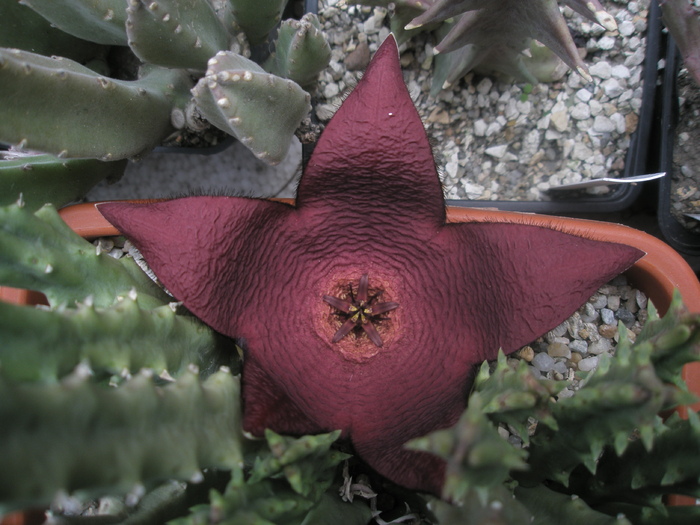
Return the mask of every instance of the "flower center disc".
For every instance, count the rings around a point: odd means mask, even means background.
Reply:
[[[335,348],[348,360],[356,362],[363,362],[377,354],[393,339],[397,327],[396,312],[399,308],[399,304],[393,300],[393,295],[382,280],[364,273],[359,279],[340,279],[334,282],[323,298],[326,308],[321,331],[331,344]]]

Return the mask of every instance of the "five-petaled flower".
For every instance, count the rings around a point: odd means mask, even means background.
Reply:
[[[365,75],[325,129],[300,180],[295,204],[233,197],[193,197],[149,204],[104,203],[98,210],[134,242],[163,284],[194,313],[216,330],[239,340],[244,349],[242,381],[244,429],[259,436],[267,429],[294,435],[340,430],[361,458],[377,471],[403,486],[440,494],[444,479],[444,461],[432,455],[403,448],[408,440],[455,423],[465,407],[476,364],[496,357],[499,348],[511,353],[565,320],[604,283],[633,264],[643,254],[631,247],[592,240],[534,225],[472,222],[447,225],[442,189],[424,128],[403,82],[394,37],[382,44]],[[339,313],[354,314],[361,313],[344,324]],[[374,326],[381,312],[388,314]],[[385,301],[375,305],[371,296]],[[355,336],[341,337],[349,329]]]

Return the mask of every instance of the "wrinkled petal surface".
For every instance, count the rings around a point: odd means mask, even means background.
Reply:
[[[594,241],[540,227],[511,224],[471,223],[445,225],[443,196],[424,129],[403,83],[395,41],[391,37],[379,50],[363,78],[326,129],[303,176],[296,206],[241,198],[194,197],[153,204],[106,203],[98,206],[103,215],[134,242],[166,287],[194,313],[218,331],[241,340],[245,349],[243,376],[244,428],[258,436],[267,428],[292,435],[341,430],[360,456],[381,474],[406,487],[440,494],[444,476],[444,462],[433,455],[402,449],[407,440],[453,424],[464,409],[475,366],[485,359],[494,359],[500,346],[509,353],[562,322],[606,281],[629,267],[643,254],[627,246]],[[400,305],[372,324],[383,345],[378,347],[362,329],[332,342],[344,322],[326,296],[343,299],[363,276],[368,275],[368,297]]]

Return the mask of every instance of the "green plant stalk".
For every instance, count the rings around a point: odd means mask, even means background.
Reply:
[[[557,421],[556,431],[544,425],[532,439],[530,450],[530,463],[538,467],[532,469],[527,481],[551,479],[568,486],[570,474],[580,462],[595,474],[597,462],[605,446],[611,444],[618,455],[622,454],[630,443],[629,437],[631,432],[636,429],[644,446],[650,451],[654,443],[654,436],[658,433],[660,421],[657,415],[661,410],[688,401],[677,389],[663,383],[656,374],[650,357],[653,347],[644,341],[634,345],[622,342],[617,348],[615,359],[600,359],[598,367],[586,380],[585,385],[573,397],[562,399],[552,407],[552,415]],[[621,341],[625,340],[626,332],[622,324],[619,329]]]
[[[248,483],[255,483],[265,479],[284,476],[293,490],[302,496],[317,500],[328,487],[333,479],[335,468],[340,462],[351,456],[331,449],[331,445],[340,437],[340,430],[327,434],[303,436],[298,439],[282,436],[268,429],[265,433],[265,438],[271,453],[262,458],[257,457]],[[318,472],[323,472],[329,475],[319,477]]]
[[[313,14],[307,14],[300,20],[286,20],[281,23],[275,45],[275,51],[263,65],[264,69],[278,76],[290,79],[306,89],[312,88],[315,84],[321,71],[328,66],[331,56],[331,50],[322,33],[317,16]]]
[[[460,506],[456,506],[440,500],[436,500],[430,504],[439,525],[489,525],[493,524],[516,525],[534,523],[532,515],[523,504],[513,497],[512,490],[504,485],[490,488],[487,498],[480,497],[476,492],[469,492]]]
[[[270,164],[277,164],[284,159],[295,131],[310,110],[310,95],[294,82],[271,75],[255,63],[239,55],[229,52],[219,52],[209,61],[206,76],[200,79],[192,91],[198,107],[204,117],[216,127],[234,136],[259,158]]]
[[[623,514],[615,517],[599,512],[589,507],[583,499],[554,491],[543,485],[531,488],[516,487],[515,492],[516,498],[536,517],[530,522],[534,525],[554,525],[564,523],[574,525],[633,525]]]
[[[67,33],[82,39],[108,45],[127,45],[127,40],[125,28],[126,14],[126,0],[68,0],[60,2],[53,0],[21,0],[21,2],[36,11],[55,26]]]
[[[654,516],[668,520],[666,508],[663,503],[663,496],[669,494],[683,494],[700,498],[700,420],[695,413],[689,412],[687,421],[675,415],[665,421],[656,438],[654,448],[648,452],[640,440],[633,441],[623,455],[618,456],[609,449],[600,457],[595,477],[586,471],[578,475],[570,489],[583,496],[597,507],[603,508],[609,513],[625,513],[636,523]]]
[[[72,59],[80,63],[84,63],[91,59],[102,56],[107,52],[107,47],[80,39],[66,33],[53,26],[50,22],[28,7],[14,0],[0,2],[0,47],[17,48],[47,56],[57,55]]]
[[[30,307],[0,303],[0,332],[4,341],[0,348],[0,376],[13,380],[54,382],[70,373],[82,362],[101,376],[133,374],[144,368],[175,378],[183,374],[192,362],[204,371],[214,371],[221,365],[220,358],[228,356],[226,364],[233,360],[235,352],[221,352],[224,339],[194,317],[176,315],[168,305],[144,311],[132,299],[127,298],[106,309],[83,305],[78,307],[51,311]]]
[[[138,266],[132,259],[124,257],[117,260],[104,253],[97,255],[95,247],[72,231],[60,217],[53,206],[46,206],[33,213],[18,204],[0,208],[0,283],[3,285],[40,291],[45,294],[51,307],[55,308],[62,304],[70,306],[87,300],[97,307],[107,307],[118,301],[120,297],[135,296],[140,308],[154,308],[169,303],[172,299],[155,284]]]
[[[230,11],[230,15],[238,28],[244,32],[250,44],[255,45],[263,43],[270,33],[280,20],[287,0],[268,0],[261,2],[254,0],[228,0],[231,6]]]
[[[26,148],[54,154],[62,158],[72,157],[77,158],[89,157],[104,160],[116,160],[139,156],[148,152],[172,132],[171,113],[173,107],[189,99],[190,80],[186,72],[153,67],[143,68],[143,76],[139,80],[124,81],[107,78],[71,60],[58,57],[50,58],[19,50],[0,49],[0,99],[14,101],[0,107],[0,140]]]
[[[461,501],[471,493],[477,493],[485,502],[489,497],[489,491],[502,485],[509,477],[511,470],[521,470],[526,468],[524,451],[515,448],[499,435],[496,428],[483,410],[484,403],[479,393],[473,393],[470,397],[469,404],[456,425],[447,429],[436,431],[426,436],[409,441],[407,448],[433,453],[447,460],[445,482],[441,496],[448,501]]]
[[[58,491],[105,490],[130,491],[136,486],[164,479],[199,480],[203,468],[241,469],[242,465],[239,386],[238,379],[223,369],[201,382],[196,373],[190,371],[169,386],[155,387],[149,374],[140,374],[117,388],[96,385],[79,369],[59,383],[47,385],[23,384],[0,380],[0,487],[0,513],[14,506],[48,503]]]
[[[210,498],[210,504],[194,507],[192,516],[175,521],[177,525],[208,523],[208,517],[215,516],[218,523],[269,525],[298,524],[307,525],[334,523],[364,525],[371,517],[368,506],[358,500],[353,503],[343,502],[338,494],[338,486],[332,484],[338,465],[350,456],[329,448],[339,438],[340,432],[295,438],[281,436],[268,430],[266,434],[266,447],[259,447],[250,476],[247,480],[235,474],[223,494],[214,491]],[[340,516],[339,521],[333,521],[333,516]]]
[[[82,198],[94,185],[105,179],[118,180],[126,170],[127,160],[104,162],[94,159],[61,159],[52,155],[33,155],[8,159],[0,160],[0,206],[6,206],[16,202],[21,194],[26,207],[30,211],[35,211],[49,202],[58,208]]]
[[[175,0],[135,0],[130,2],[127,11],[128,16],[126,27],[130,48],[144,62],[170,68],[183,68],[205,71],[207,64],[207,60],[217,52],[229,48],[229,34],[217,16],[209,1],[187,2]]]

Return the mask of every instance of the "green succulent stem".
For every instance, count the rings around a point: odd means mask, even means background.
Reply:
[[[148,310],[141,309],[135,301],[127,297],[113,306],[105,308],[83,305],[51,311],[29,307],[0,303],[0,331],[3,335],[3,343],[0,347],[0,376],[19,381],[34,381],[53,382],[70,373],[81,362],[102,376],[134,374],[145,367],[156,372],[176,379],[193,363],[203,371],[216,369],[225,355],[234,356],[230,348],[224,353],[224,340],[195,318],[176,314],[168,305]]]
[[[129,82],[105,77],[71,60],[59,57],[48,58],[27,51],[0,49],[0,99],[14,101],[0,107],[0,140],[26,148],[54,154],[62,158],[98,158],[102,160],[116,160],[140,156],[150,151],[172,132],[171,113],[173,106],[189,98],[188,91],[192,84],[185,71],[153,67],[143,68],[141,78]]]
[[[124,257],[117,260],[104,253],[98,255],[95,247],[73,232],[67,224],[62,220],[53,206],[45,206],[33,213],[21,205],[15,204],[0,208],[0,281],[3,285],[40,291],[44,293],[53,308],[63,305],[71,306],[87,300],[97,307],[108,307],[123,298],[132,295],[141,308],[156,308],[173,300],[145,274],[132,259]]]
[[[127,159],[111,162],[104,162],[94,159],[60,159],[54,155],[41,155],[21,156],[0,160],[0,206],[11,205],[21,197],[28,210],[35,211],[49,202],[58,208],[82,198],[94,185],[103,180],[117,181],[123,175],[127,165]]]
[[[258,157],[270,164],[276,164],[282,161],[288,150],[295,131],[310,109],[310,95],[294,82],[268,73],[256,63],[240,55],[230,52],[218,52],[209,62],[206,74],[192,90],[197,105],[204,117],[216,127],[236,137]]]
[[[109,45],[127,45],[127,40],[125,28],[126,12],[126,0],[70,0],[59,2],[52,0],[21,0],[23,4],[34,10],[55,26],[69,34],[88,41]]]
[[[130,49],[143,61],[164,67],[205,70],[208,59],[221,50],[228,49],[230,37],[209,1],[147,0],[137,0],[130,2],[127,11],[128,16],[126,26]]]
[[[88,490],[99,493],[108,489],[125,492],[137,486],[168,478],[196,481],[201,478],[201,469],[209,467],[236,469],[242,468],[239,385],[236,378],[223,369],[202,382],[196,372],[188,372],[168,386],[155,386],[151,374],[139,374],[117,388],[95,384],[81,367],[55,385],[25,384],[0,379],[0,451],[0,513],[15,505],[46,504],[60,491]]]

